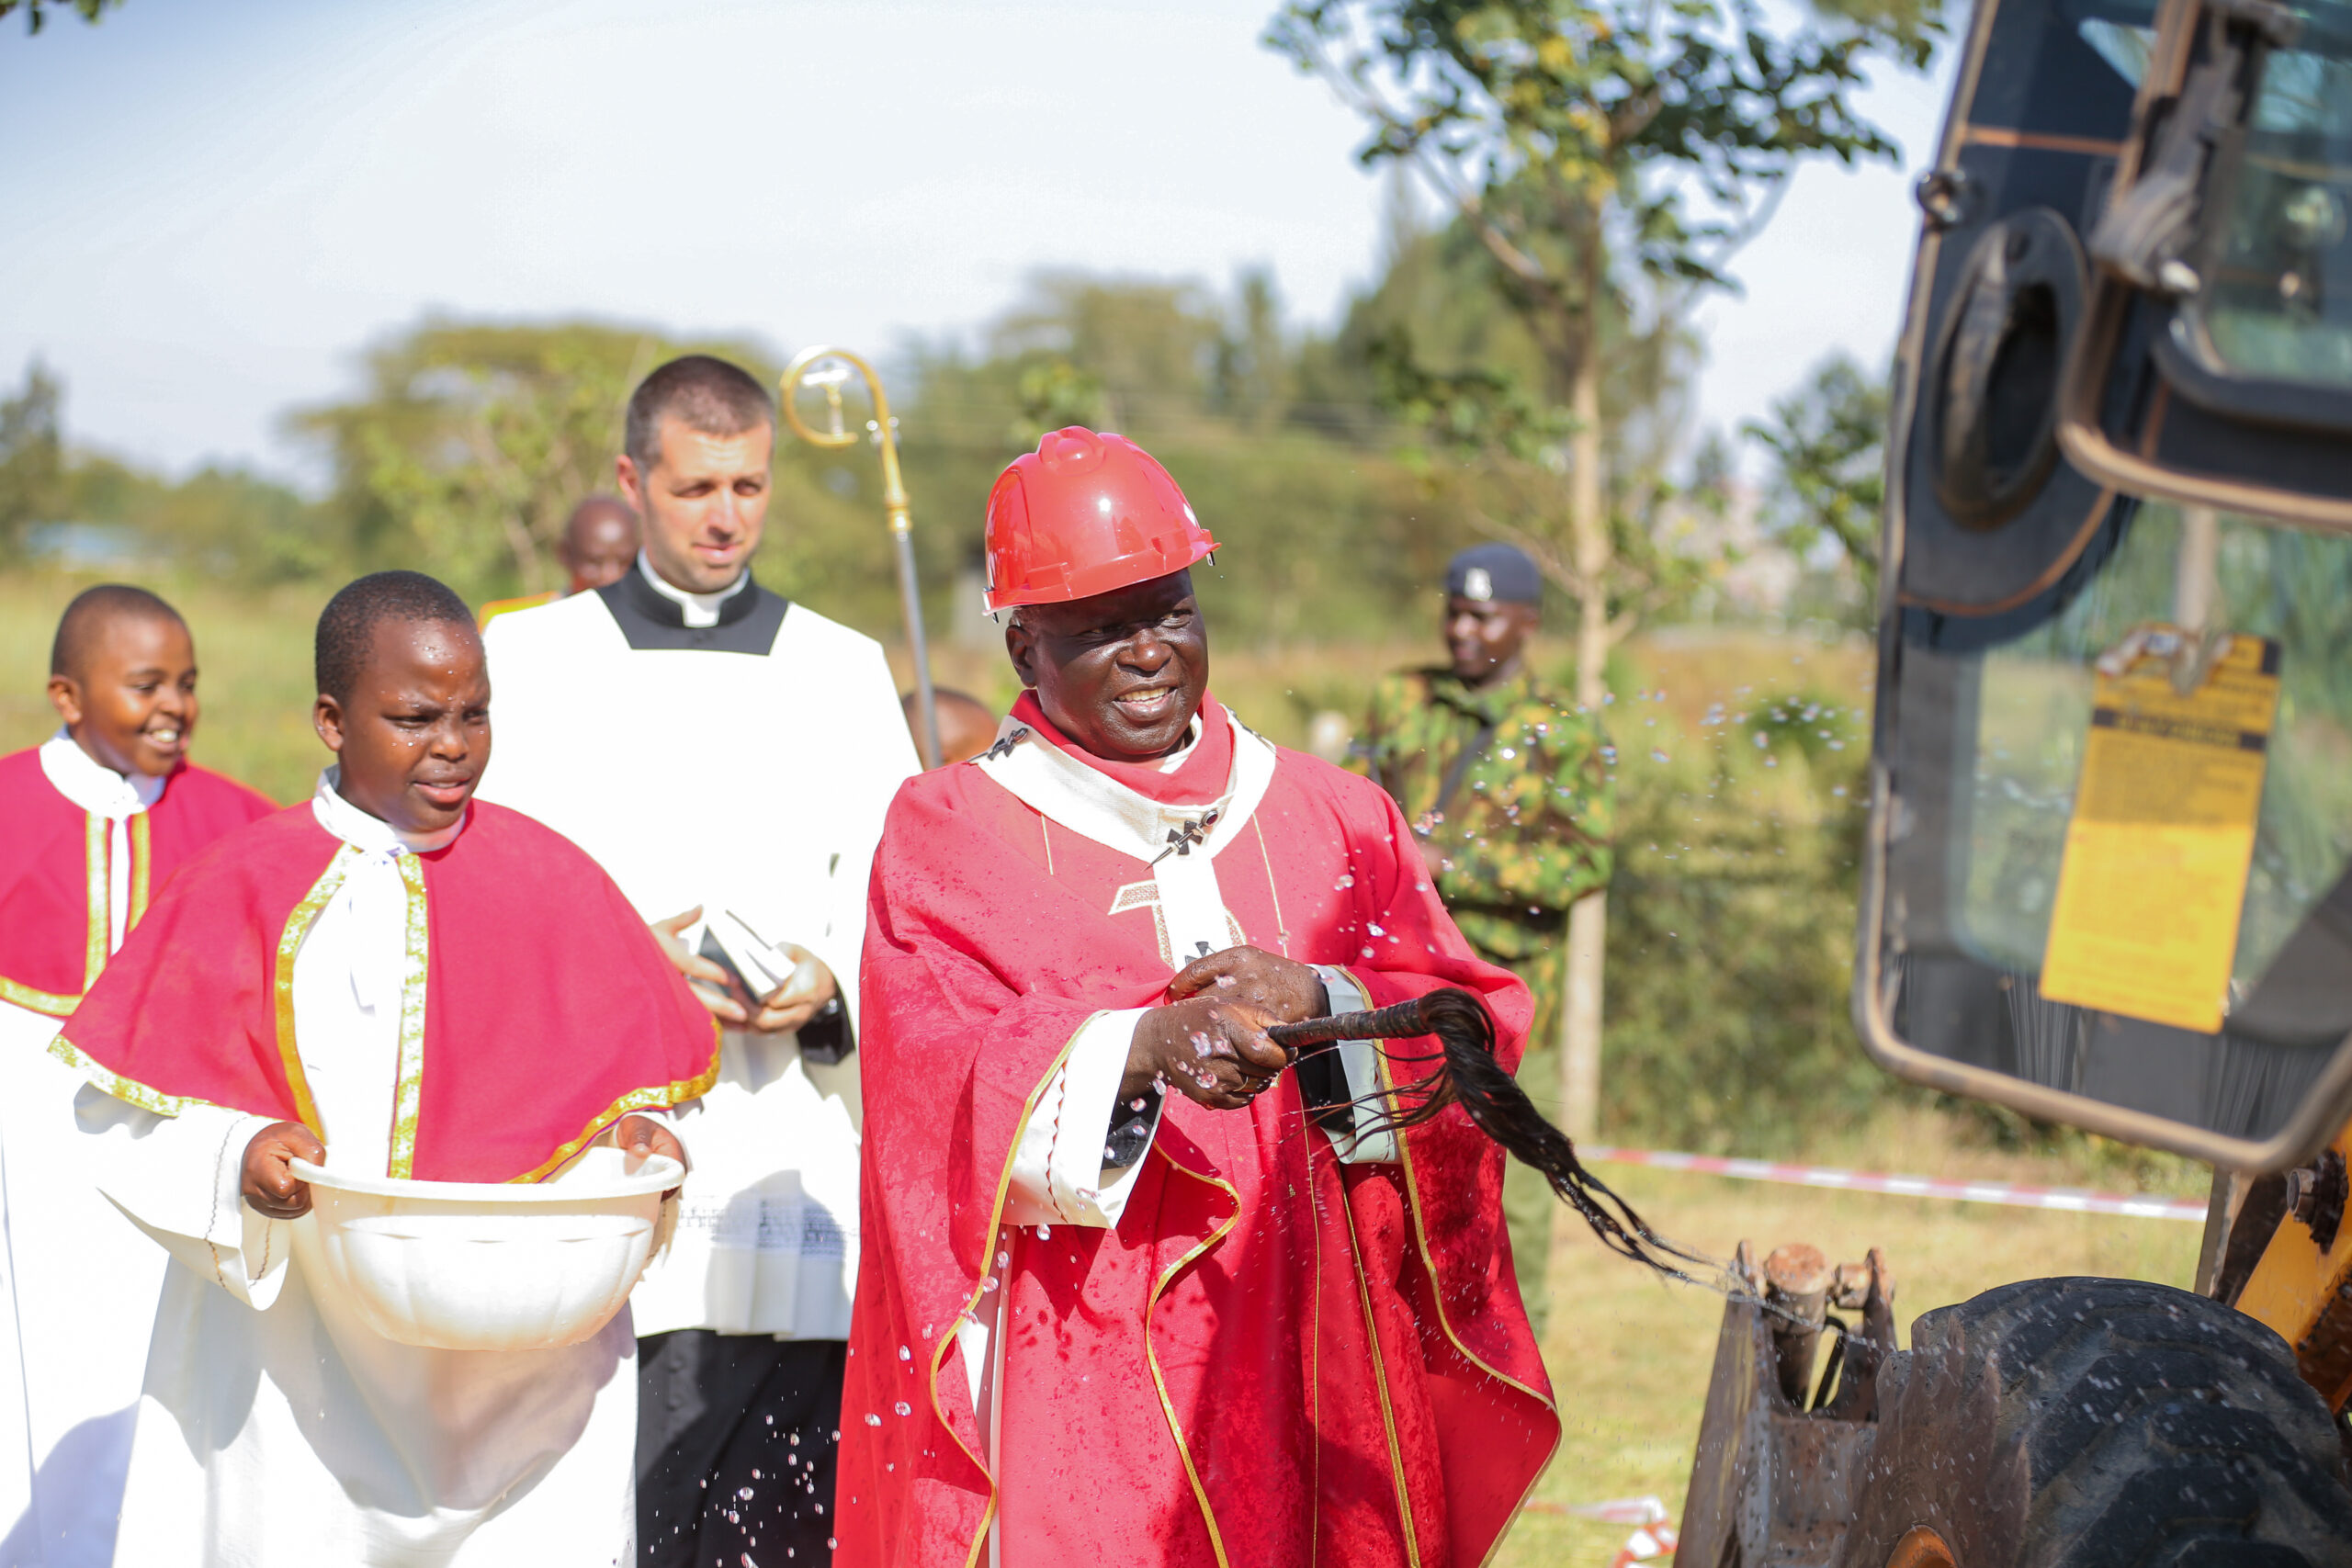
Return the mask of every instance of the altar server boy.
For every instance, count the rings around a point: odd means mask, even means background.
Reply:
[[[426,1349],[379,1337],[324,1280],[309,1190],[288,1167],[295,1156],[358,1173],[429,1181],[539,1181],[594,1140],[679,1156],[674,1135],[650,1116],[707,1087],[716,1059],[712,1025],[630,907],[585,853],[529,818],[470,799],[491,755],[490,688],[471,614],[447,587],[413,572],[363,577],[333,598],[318,624],[315,728],[335,757],[311,800],[225,838],[173,881],[52,1047],[87,1077],[74,1112],[100,1153],[101,1189],[172,1255],[139,1415],[116,1562],[139,1568],[628,1562],[633,1553],[634,1341],[627,1311],[582,1345],[513,1353]]]
[[[0,1211],[8,1242],[0,1314],[0,1562],[48,1568],[93,1568],[110,1560],[135,1408],[164,1259],[98,1195],[78,1161],[78,1139],[60,1109],[78,1082],[45,1048],[174,873],[215,839],[274,810],[264,796],[187,761],[198,716],[197,660],[189,627],[173,607],[146,589],[107,583],[84,590],[66,608],[54,635],[47,694],[62,722],[45,743],[0,758]]]

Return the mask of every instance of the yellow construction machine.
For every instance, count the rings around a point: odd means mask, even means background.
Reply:
[[[2335,1568],[2352,1563],[2352,1225],[2346,1223],[2352,1110],[2352,15],[2344,0],[1978,0],[1935,164],[1916,188],[1923,218],[1890,430],[1871,818],[1853,1007],[1868,1052],[1899,1077],[2211,1163],[2217,1175],[2195,1290],[2084,1277],[2021,1281],[1920,1317],[1897,1348],[1892,1270],[1880,1256],[1835,1268],[1809,1247],[1739,1260],[1762,1303],[1727,1308],[1682,1522],[1679,1568]]]

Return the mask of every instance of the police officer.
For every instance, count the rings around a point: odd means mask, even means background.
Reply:
[[[1540,571],[1523,551],[1498,542],[1463,550],[1449,563],[1442,626],[1450,663],[1388,676],[1376,688],[1363,731],[1352,749],[1351,766],[1384,785],[1412,825],[1433,881],[1464,934],[1482,958],[1514,970],[1532,988],[1537,1007],[1520,1075],[1540,1105],[1554,1102],[1566,970],[1567,909],[1577,898],[1606,885],[1611,873],[1613,795],[1598,720],[1538,678],[1526,665],[1526,643],[1541,623]],[[1540,1176],[1514,1163],[1507,1174],[1505,1201],[1521,1292],[1541,1334],[1552,1199]]]

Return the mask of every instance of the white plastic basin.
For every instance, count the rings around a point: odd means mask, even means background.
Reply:
[[[538,1184],[434,1182],[343,1173],[294,1158],[291,1172],[311,1187],[314,1247],[298,1254],[322,1274],[313,1287],[336,1291],[369,1327],[391,1340],[422,1347],[472,1350],[545,1349],[577,1344],[594,1336],[617,1314],[649,1261],[663,1191],[681,1183],[684,1168],[667,1156],[650,1156],[635,1164],[620,1148],[591,1147],[559,1178]]]

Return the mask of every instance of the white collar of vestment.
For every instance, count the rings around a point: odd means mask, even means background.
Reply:
[[[423,855],[446,847],[460,835],[470,817],[470,810],[448,828],[426,834],[407,833],[355,806],[339,794],[340,766],[336,763],[322,771],[311,804],[314,818],[322,828],[365,855],[396,856],[403,851]]]
[[[40,748],[40,759],[45,777],[69,802],[88,814],[119,820],[141,813],[154,805],[164,795],[166,778],[141,773],[121,774],[91,758],[63,726]]]
[[[1212,857],[1229,842],[1254,812],[1272,777],[1277,755],[1272,743],[1255,734],[1227,711],[1234,739],[1234,761],[1224,790],[1212,801],[1167,805],[1142,795],[1009,717],[1000,727],[998,745],[975,761],[994,782],[1052,821],[1114,851],[1152,863],[1170,853],[1202,852]],[[1197,744],[1201,720],[1195,716],[1193,734]]]
[[[695,593],[678,588],[661,577],[652,566],[646,552],[641,547],[637,558],[637,567],[643,578],[656,592],[680,607],[684,626],[689,628],[704,628],[718,626],[721,607],[727,601],[743,590],[752,579],[747,567],[727,588],[709,593]]]

